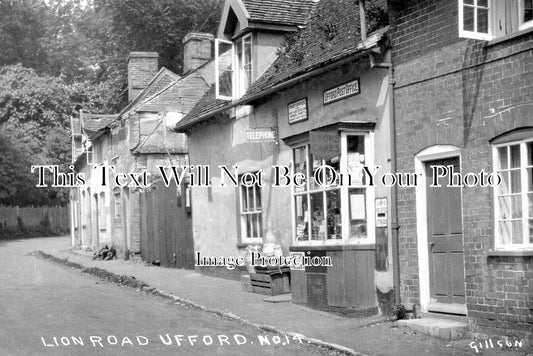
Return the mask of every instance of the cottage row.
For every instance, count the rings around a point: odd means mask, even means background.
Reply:
[[[183,39],[184,67],[181,76],[159,67],[157,52],[132,52],[128,59],[129,104],[117,115],[81,114],[72,120],[72,154],[76,170],[89,177],[87,185],[72,190],[72,242],[75,247],[93,250],[113,244],[122,258],[140,258],[163,266],[196,269],[204,273],[235,279],[248,272],[245,267],[230,268],[199,266],[197,256],[245,256],[252,246],[276,246],[277,255],[317,257],[332,263],[290,270],[292,301],[318,309],[353,315],[391,314],[395,304],[415,305],[424,313],[443,313],[468,317],[475,333],[500,336],[532,337],[533,322],[533,9],[530,1],[465,0],[399,1],[277,0],[226,0],[217,34],[191,33]],[[135,184],[118,184],[112,179],[115,172],[131,173]],[[167,182],[174,166],[177,173],[189,172],[178,187]],[[494,183],[485,181],[490,173],[500,178]],[[102,166],[113,166],[115,171],[98,169]],[[283,178],[286,186],[272,184]],[[435,173],[443,176],[434,185]]]

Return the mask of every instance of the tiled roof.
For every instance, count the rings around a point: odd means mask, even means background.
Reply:
[[[356,2],[349,0],[321,0],[305,28],[295,35],[291,45],[287,45],[284,53],[280,55],[261,77],[252,84],[245,95],[239,100],[239,104],[246,104],[251,102],[254,97],[260,96],[274,86],[314,70],[345,59],[358,53],[377,46],[384,37],[388,28],[385,27],[371,34],[364,42],[360,41],[360,35],[358,27],[359,19],[359,9]],[[231,107],[235,103],[215,99],[214,86],[176,126],[176,130],[182,130],[199,122],[225,107]]]
[[[101,129],[105,128],[107,125],[114,121],[116,115],[93,114],[82,112],[80,116],[81,120],[82,129],[90,135],[91,134],[95,133]]]
[[[176,125],[176,130],[189,125],[196,123],[200,117],[223,107],[228,106],[229,102],[225,100],[220,100],[215,98],[215,87],[214,84],[211,88],[185,117]]]
[[[318,2],[315,0],[244,0],[243,3],[250,16],[250,21],[255,22],[270,23],[286,25],[304,25],[307,21],[310,13]]]
[[[257,81],[252,84],[241,100],[246,100],[273,86],[302,74],[343,59],[358,52],[375,47],[383,37],[387,29],[386,27],[375,32],[364,42],[357,42],[357,36],[347,33],[341,36],[336,37],[329,44],[323,44],[317,41],[310,41],[310,45],[306,51],[305,58],[299,63],[290,61],[287,65],[287,57],[283,56],[277,59],[267,71]]]

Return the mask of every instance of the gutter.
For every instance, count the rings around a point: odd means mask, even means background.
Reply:
[[[370,54],[374,52],[374,49],[370,48],[360,52],[350,55],[346,58],[327,65],[323,67],[314,69],[309,72],[305,73],[293,78],[273,86],[266,90],[260,92],[251,96],[235,100],[229,105],[217,109],[199,116],[195,121],[175,128],[176,132],[182,132],[191,127],[210,117],[221,113],[240,105],[246,105],[254,101],[296,84],[300,82],[321,74],[332,69]]]

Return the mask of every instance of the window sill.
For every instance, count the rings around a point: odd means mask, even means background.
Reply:
[[[533,256],[533,250],[491,250],[493,251],[489,251],[486,253],[487,257],[499,257],[503,256],[520,257]]]
[[[248,246],[261,245],[263,244],[262,239],[261,241],[253,242],[241,242],[236,244],[237,248],[247,248]]]
[[[313,250],[336,251],[359,250],[375,250],[375,244],[360,244],[356,245],[306,245],[308,246],[302,245],[298,245],[289,247],[289,251],[293,252],[297,252]]]
[[[501,37],[488,41],[487,45],[488,47],[493,46],[506,41],[520,37],[529,33],[533,32],[533,27],[530,27],[505,36]]]

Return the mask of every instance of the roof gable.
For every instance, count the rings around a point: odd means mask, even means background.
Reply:
[[[236,28],[243,29],[248,27],[248,20],[250,16],[246,8],[241,0],[227,0],[225,3],[222,14],[217,33],[217,37],[220,38],[231,37],[235,31]]]
[[[263,27],[271,29],[290,30],[290,27],[301,26],[305,25],[309,16],[316,6],[318,0],[227,0],[224,7],[217,33],[217,38],[230,38],[234,35],[250,27]]]

